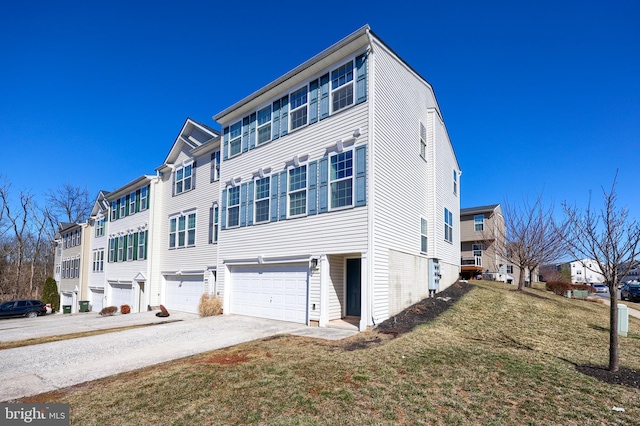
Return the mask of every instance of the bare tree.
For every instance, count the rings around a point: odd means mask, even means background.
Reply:
[[[502,242],[501,247],[502,256],[519,268],[518,290],[522,290],[525,285],[525,274],[528,269],[530,275],[529,287],[533,279],[533,275],[540,265],[554,262],[562,257],[566,253],[563,235],[561,230],[562,226],[557,226],[553,218],[553,207],[543,207],[542,198],[540,194],[532,205],[526,200],[519,204],[505,203],[503,213],[505,220],[504,236],[500,238]]]
[[[51,221],[57,225],[60,222],[79,223],[85,221],[91,211],[92,205],[87,188],[83,188],[66,183],[61,187],[55,190],[50,190],[47,194],[47,200],[50,207],[49,212],[55,220]]]
[[[616,372],[619,368],[618,322],[617,289],[621,281],[628,273],[639,253],[640,245],[640,223],[629,218],[628,208],[618,208],[615,188],[617,181],[617,173],[609,193],[603,188],[604,205],[599,212],[592,209],[590,198],[587,208],[582,211],[563,202],[563,207],[566,217],[566,224],[565,240],[572,255],[577,258],[589,258],[597,264],[609,288],[610,294],[610,330],[609,371]]]

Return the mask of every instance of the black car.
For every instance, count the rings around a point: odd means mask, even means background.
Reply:
[[[13,301],[7,301],[0,304],[0,318],[19,317],[23,317],[34,318],[40,315],[44,315],[48,312],[46,306],[41,300],[17,300]]]
[[[622,300],[636,301],[640,300],[640,283],[628,283],[621,289],[620,296]]]

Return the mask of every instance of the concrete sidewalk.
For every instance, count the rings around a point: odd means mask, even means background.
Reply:
[[[357,329],[321,328],[292,323],[241,316],[229,315],[203,318],[193,315],[188,318],[176,313],[167,318],[156,318],[154,312],[122,315],[120,319],[109,322],[101,320],[118,317],[95,318],[79,315],[74,318],[58,318],[67,322],[65,330],[95,329],[109,324],[121,326],[151,323],[148,327],[144,327],[92,336],[5,350],[1,351],[2,361],[0,368],[0,403],[53,390],[197,354],[279,334],[288,334],[332,340],[338,340],[356,334]],[[24,335],[25,331],[19,332],[4,322],[0,331],[0,339],[7,342],[6,336]],[[32,319],[25,328],[36,334],[36,319]]]

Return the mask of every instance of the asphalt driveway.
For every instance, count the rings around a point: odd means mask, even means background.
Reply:
[[[93,312],[73,315],[56,315],[32,319],[0,320],[0,341],[22,340],[28,338],[134,325],[153,324],[145,327],[0,351],[1,360],[0,367],[0,403],[85,382],[132,370],[278,334],[290,334],[336,340],[355,334],[356,329],[325,328],[313,327],[292,323],[231,315],[201,318],[196,315],[172,312],[169,318],[157,318],[154,311],[135,314],[101,317]]]

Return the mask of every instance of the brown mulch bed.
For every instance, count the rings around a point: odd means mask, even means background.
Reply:
[[[623,385],[635,388],[640,390],[640,371],[626,368],[621,368],[616,372],[614,373],[608,370],[607,367],[590,365],[576,365],[576,370],[584,374],[606,383],[618,385]]]

